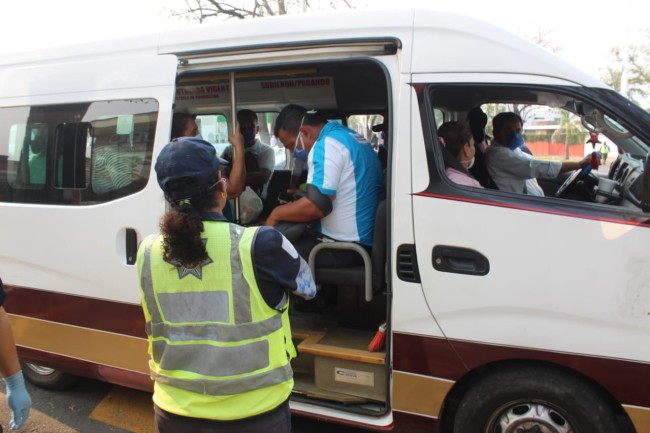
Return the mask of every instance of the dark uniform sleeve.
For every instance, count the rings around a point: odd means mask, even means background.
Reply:
[[[316,294],[316,287],[307,263],[303,260],[290,242],[279,232],[273,228],[264,226],[257,230],[252,249],[254,270],[259,289],[267,304],[272,308],[280,310],[284,308],[290,292],[307,299],[313,298]]]
[[[1,278],[0,280],[0,306],[2,306],[4,302],[5,296],[5,294],[3,284]]]

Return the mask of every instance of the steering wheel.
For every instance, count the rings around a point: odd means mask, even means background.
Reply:
[[[555,197],[560,198],[564,196],[567,191],[576,185],[578,181],[589,175],[592,169],[591,165],[589,164],[574,171],[564,182],[559,188],[556,192]]]

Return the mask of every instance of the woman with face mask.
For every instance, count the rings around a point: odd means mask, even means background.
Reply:
[[[291,421],[288,401],[294,383],[290,360],[297,355],[292,342],[287,303],[291,293],[306,299],[314,298],[316,289],[308,264],[279,232],[269,227],[243,227],[229,222],[222,214],[227,198],[227,189],[220,170],[220,161],[212,144],[194,137],[182,137],[171,142],[162,149],[155,164],[157,180],[169,206],[160,223],[160,232],[144,239],[139,248],[137,262],[150,356],[149,368],[154,382],[153,396],[156,433],[174,432],[291,433]]]
[[[438,130],[438,135],[441,143],[449,153],[455,159],[451,161],[446,161],[446,168],[445,173],[449,179],[458,184],[481,188],[483,188],[479,182],[470,175],[468,171],[474,164],[476,151],[473,136],[468,124],[465,122],[459,122],[453,121],[442,124]]]

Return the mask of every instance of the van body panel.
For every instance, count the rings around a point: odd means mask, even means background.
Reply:
[[[319,19],[299,19],[295,16],[277,16],[272,20],[249,20],[224,22],[214,26],[205,26],[163,33],[160,37],[160,53],[183,55],[191,53],[221,53],[236,52],[240,50],[256,50],[260,52],[271,52],[284,46],[296,49],[301,46],[306,47],[322,45],[328,41],[352,41],[373,38],[396,37],[405,45],[410,45],[413,19],[415,12],[411,10],[399,11],[375,11],[371,14],[352,14],[336,12],[319,14]],[[406,52],[404,62],[410,65],[410,53]],[[377,27],[377,19],[385,22],[387,26]],[[286,50],[285,55],[291,55],[290,50]]]
[[[144,88],[173,85],[176,71],[176,58],[172,56],[144,55],[137,53],[135,55],[123,54],[106,57],[98,57],[93,59],[77,58],[68,61],[64,59],[58,63],[36,64],[32,63],[8,68],[0,67],[0,91],[3,99],[13,97],[54,95],[58,94],[67,96],[78,95],[83,92],[94,92],[102,90],[129,89],[137,89],[141,93]],[[102,74],[97,71],[110,71],[110,74]]]
[[[650,240],[650,231],[645,228],[595,221],[587,221],[569,216],[544,214],[521,209],[509,209],[452,200],[439,197],[416,196],[414,200],[415,214],[428,215],[427,221],[416,219],[418,257],[430,258],[433,245],[446,245],[478,251],[488,258],[490,266],[489,274],[483,276],[465,275],[435,271],[430,262],[420,263],[420,269],[427,298],[437,320],[447,338],[574,353],[602,355],[602,340],[608,341],[607,356],[632,360],[645,360],[650,356],[647,345],[639,344],[646,338],[648,327],[643,320],[633,319],[631,311],[626,311],[625,290],[640,290],[630,285],[640,276],[635,264],[643,260],[640,254]],[[578,253],[583,263],[606,263],[606,266],[575,266]],[[544,261],[532,258],[533,251],[548,251]],[[630,283],[621,285],[620,276],[628,274]],[[498,240],[508,238],[509,248],[504,249]],[[454,215],[453,221],[442,221],[445,215]],[[571,339],[557,338],[563,334],[573,335]],[[481,217],[482,211],[489,212],[489,219]],[[589,302],[589,309],[580,308],[583,302]],[[539,231],[532,227],[545,227]],[[552,268],[554,273],[543,271]]]
[[[559,62],[556,56],[544,49],[485,22],[468,17],[429,11],[417,11],[414,21],[414,40],[412,52],[412,73],[439,72],[443,73],[474,72],[542,75],[572,81],[587,86],[602,86],[602,84],[587,74],[565,62]]]
[[[478,189],[454,184],[447,176],[437,129],[444,121],[464,119],[472,104],[535,103],[579,113],[600,101],[617,133],[637,151],[625,161],[637,176],[650,133],[643,130],[650,118],[620,102],[609,105],[606,86],[538,47],[484,22],[452,14],[414,10],[324,14],[312,18],[284,16],[197,28],[17,56],[0,62],[0,109],[15,116],[0,121],[0,154],[3,225],[0,262],[21,355],[32,361],[124,385],[146,388],[147,354],[134,352],[146,345],[140,299],[135,265],[128,263],[128,244],[158,230],[159,219],[167,207],[156,181],[153,162],[170,137],[172,114],[176,111],[221,118],[219,134],[228,135],[223,120],[233,121],[233,82],[235,107],[255,109],[271,131],[275,114],[288,103],[301,103],[345,124],[351,116],[382,117],[385,129],[381,139],[388,158],[385,173],[387,210],[386,285],[371,294],[384,303],[381,320],[388,322],[385,355],[371,353],[388,382],[379,399],[362,400],[348,390],[375,382],[373,373],[356,364],[335,397],[316,388],[315,365],[314,356],[333,356],[321,333],[305,328],[302,338],[313,346],[295,369],[297,388],[291,402],[293,413],[371,430],[430,431],[453,424],[454,409],[476,383],[506,363],[511,368],[548,363],[599,384],[599,391],[620,415],[625,407],[640,432],[650,403],[646,390],[650,372],[650,350],[648,346],[648,249],[650,234],[647,214],[631,201],[617,206]],[[49,183],[47,191],[59,201],[44,203],[23,198],[40,186],[21,183],[19,172],[31,151],[28,134],[19,137],[17,125],[39,134],[39,112],[62,105],[108,104],[114,101],[158,104],[152,120],[148,173],[141,188],[116,198],[75,201],[90,185],[63,188]],[[60,123],[94,124],[90,134],[99,141],[101,129],[115,129],[113,137],[133,139],[134,129],[124,134],[123,115],[112,114]],[[372,305],[363,299],[350,310],[356,318],[373,317]],[[354,287],[332,287],[337,301],[354,299]],[[345,353],[351,363],[367,358],[364,339],[360,347]],[[80,336],[98,340],[86,348],[69,344]],[[500,100],[487,100],[503,89],[507,95]],[[471,268],[484,258],[486,266],[473,273]],[[95,157],[87,153],[85,162],[94,168]],[[120,357],[120,345],[130,350],[129,357]],[[381,321],[362,331],[374,334]],[[435,105],[438,88],[445,101]],[[313,387],[298,389],[300,380]],[[48,180],[56,184],[53,167]],[[445,257],[448,251],[466,254]]]
[[[12,227],[4,234],[0,252],[3,262],[10,264],[3,268],[3,279],[12,285],[139,304],[140,294],[133,286],[134,266],[126,264],[126,229],[135,230],[138,241],[148,234],[156,231],[159,217],[165,209],[163,197],[155,180],[149,176],[149,181],[142,191],[121,199],[95,205],[76,206],[0,203],[6,227]],[[119,66],[110,67],[114,60],[98,59],[73,62],[72,67],[65,63],[13,68],[0,68],[0,74],[5,74],[7,86],[1,88],[0,106],[72,104],[82,101],[107,101],[151,98],[157,100],[161,108],[156,125],[153,159],[168,140],[174,94],[176,63],[173,56],[162,56],[122,62]],[[108,70],[114,73],[102,74],[97,72]]]
[[[536,74],[517,74],[515,80],[511,75],[500,73],[495,73],[479,70],[475,72],[469,72],[449,73],[445,72],[437,73],[423,73],[413,74],[412,79],[412,83],[495,83],[512,84],[514,81],[518,84],[533,84],[553,86],[570,86],[577,87],[581,85],[560,78]],[[602,87],[602,82],[597,84]]]

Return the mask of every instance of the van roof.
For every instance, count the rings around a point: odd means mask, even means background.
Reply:
[[[56,61],[62,59],[164,54],[185,55],[205,53],[216,50],[222,52],[248,50],[260,51],[289,47],[307,46],[311,43],[336,42],[359,40],[370,41],[390,38],[401,42],[401,73],[516,73],[552,77],[587,86],[604,87],[602,83],[539,46],[493,25],[474,18],[453,13],[414,9],[408,10],[338,11],[305,15],[287,15],[236,21],[229,21],[154,34],[6,55],[0,60],[0,65]]]

